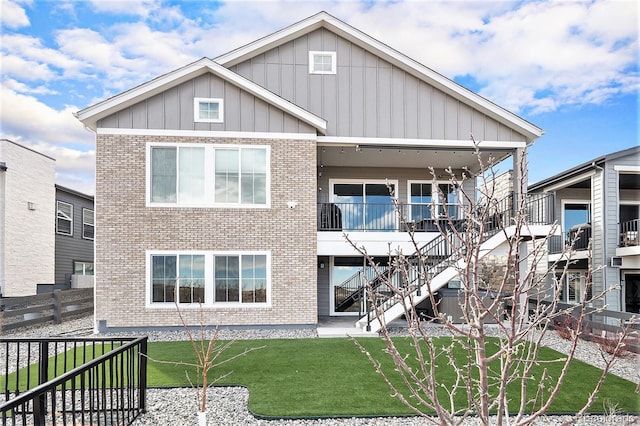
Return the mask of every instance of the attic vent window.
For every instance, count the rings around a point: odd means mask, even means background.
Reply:
[[[310,74],[336,74],[336,52],[320,51],[309,51],[309,70]]]
[[[223,123],[223,100],[215,98],[194,98],[194,122],[219,123]]]

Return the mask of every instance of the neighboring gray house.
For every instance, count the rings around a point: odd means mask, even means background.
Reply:
[[[56,184],[56,226],[55,249],[55,288],[65,289],[72,288],[89,288],[94,286],[94,237],[95,233],[94,208],[94,197]]]
[[[55,159],[7,139],[0,139],[0,295],[4,297],[16,297],[36,294],[38,283],[52,283],[54,279],[55,209]]]
[[[179,303],[188,324],[198,324],[200,306],[209,323],[226,326],[313,327],[321,316],[362,315],[362,296],[357,278],[363,271],[363,259],[344,238],[344,233],[374,256],[386,257],[390,246],[410,254],[414,251],[393,207],[387,184],[417,230],[418,243],[424,245],[441,237],[434,224],[446,213],[460,218],[462,198],[443,171],[449,167],[459,176],[480,170],[470,135],[481,142],[481,154],[501,160],[512,157],[515,170],[527,147],[543,134],[541,129],[326,13],[322,12],[214,59],[204,58],[78,112],[77,118],[96,133],[96,319],[99,330],[180,325],[173,303]],[[434,291],[447,285],[455,276],[449,268],[432,281]],[[486,242],[488,250],[502,245],[506,236],[499,235]],[[463,181],[468,194],[476,191],[474,178]],[[397,305],[389,304],[388,319],[401,315]],[[439,179],[435,184],[427,167],[434,167]]]
[[[640,313],[640,250],[638,228],[640,217],[640,147],[635,147],[601,156],[529,186],[529,191],[554,193],[556,198],[556,215],[562,227],[562,236],[554,239],[549,246],[549,262],[559,261],[560,268],[566,263],[561,253],[566,244],[579,233],[569,271],[563,283],[562,301],[569,303],[578,303],[584,296],[589,257],[589,245],[592,251],[591,258],[594,267],[604,267],[593,274],[593,294],[619,286],[619,290],[607,292],[605,301],[607,309],[632,313]]]

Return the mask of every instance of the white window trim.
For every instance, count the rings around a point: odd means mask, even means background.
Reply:
[[[56,233],[60,235],[71,236],[73,236],[73,212],[74,208],[73,204],[66,202],[58,200],[56,202]],[[70,217],[64,220],[69,220],[70,224],[70,231],[69,233],[61,232],[58,228],[58,222],[60,218],[58,214],[59,210],[58,206],[61,204],[65,204],[71,207],[70,213]]]
[[[420,184],[432,184],[432,200],[430,204],[432,206],[437,206],[441,205],[439,197],[439,193],[436,188],[435,193],[433,187],[434,183],[437,186],[441,184],[451,184],[451,181],[445,180],[407,180],[407,204],[411,204],[411,185],[415,183]],[[456,195],[458,199],[459,213],[458,217],[451,219],[461,219],[463,205],[462,198],[461,190],[459,188]],[[437,219],[443,217],[440,213],[439,209],[435,209],[435,211],[432,211],[432,219]]]
[[[562,199],[561,202],[561,216],[562,232],[569,231],[566,229],[565,210],[565,204],[584,204],[588,205],[589,211],[589,217],[591,221],[593,220],[592,216],[593,212],[593,206],[591,200],[581,199]]]
[[[145,306],[148,308],[175,309],[175,302],[152,302],[152,284],[151,280],[152,270],[152,256],[183,255],[205,255],[205,302],[201,305],[207,308],[230,309],[263,309],[272,307],[271,292],[271,251],[197,251],[175,250],[147,250],[145,253],[145,283]],[[266,282],[266,302],[262,303],[220,302],[214,302],[214,273],[213,269],[215,256],[242,256],[244,255],[265,255],[267,275]],[[179,308],[190,309],[198,309],[202,306],[198,303],[181,303]]]
[[[194,100],[194,121],[204,123],[224,123],[224,100],[220,98],[203,98],[196,97]],[[199,117],[199,107],[200,103],[218,103],[219,107],[219,117],[216,119],[207,119]]]
[[[388,183],[395,186],[395,191],[394,198],[398,198],[398,192],[399,187],[398,184],[398,180],[372,179],[330,179],[329,183],[330,189],[330,198],[333,203],[334,197],[334,184],[352,184],[356,183],[365,184],[386,184]]]
[[[580,304],[586,296],[586,283],[587,271],[582,269],[572,269],[566,271],[562,285],[563,285],[563,293],[564,299],[562,302],[569,304],[576,305]],[[580,286],[579,290],[580,294],[580,300],[576,301],[569,300],[569,274],[579,274],[580,278]]]
[[[309,51],[309,74],[337,74],[337,56],[336,52],[330,51]],[[331,71],[319,71],[314,69],[314,58],[316,55],[329,56],[331,57]]]
[[[231,208],[254,209],[271,209],[271,147],[267,145],[223,144],[174,143],[158,142],[148,142],[146,145],[146,157],[145,161],[146,165],[146,207],[196,208]],[[205,194],[203,203],[160,203],[151,201],[151,149],[154,147],[204,147],[205,151]],[[266,149],[266,200],[265,204],[221,203],[214,202],[215,198],[215,171],[213,163],[214,159],[214,149],[244,149]]]
[[[94,262],[86,261],[73,261],[73,267],[74,273],[75,275],[92,276],[96,273],[94,268],[94,274],[88,275],[90,274],[86,274],[86,265],[91,265],[93,269],[94,267]],[[76,267],[77,264],[82,264],[83,266],[82,274],[77,274],[75,273]]]
[[[94,240],[95,236],[95,211],[91,209],[86,208],[82,208],[82,238],[85,239],[90,240]],[[89,237],[85,236],[85,231],[84,233],[85,227],[84,229],[85,225],[90,226],[92,226],[94,230],[94,237]],[[87,211],[89,211],[93,213],[93,224],[90,224],[85,221],[85,216]]]

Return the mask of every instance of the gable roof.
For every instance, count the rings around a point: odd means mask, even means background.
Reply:
[[[438,73],[344,22],[323,11],[301,21],[253,42],[215,58],[214,61],[226,67],[231,67],[237,64],[320,28],[324,28],[340,36],[366,50],[376,55],[454,98],[482,112],[488,116],[524,135],[529,143],[533,141],[544,134],[543,130],[524,119],[514,114]]]
[[[103,101],[79,111],[74,114],[84,125],[95,131],[99,120],[184,82],[206,73],[212,73],[225,80],[229,81],[244,90],[272,105],[277,107],[317,129],[318,133],[325,134],[327,126],[326,120],[276,95],[272,92],[220,65],[208,58],[203,58],[197,61],[149,81],[129,90]]]
[[[567,181],[586,172],[602,167],[604,163],[615,160],[619,158],[634,154],[640,153],[640,146],[635,146],[633,147],[602,155],[593,159],[580,164],[550,177],[529,185],[528,190],[531,191],[540,191],[551,185],[557,184],[559,182]]]

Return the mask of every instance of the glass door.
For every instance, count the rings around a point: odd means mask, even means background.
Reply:
[[[333,202],[341,212],[342,230],[363,231],[393,231],[398,229],[398,221],[393,202],[391,192],[395,195],[397,184],[391,183],[387,187],[387,183],[367,182],[352,182],[333,182],[331,188]]]

